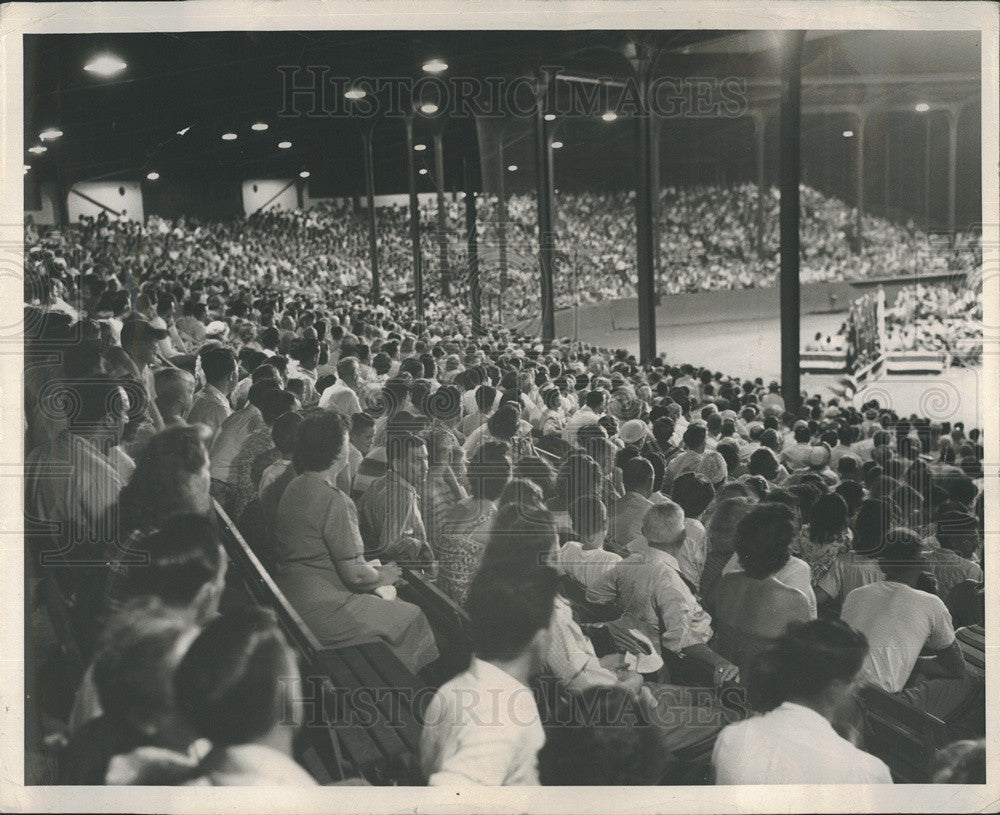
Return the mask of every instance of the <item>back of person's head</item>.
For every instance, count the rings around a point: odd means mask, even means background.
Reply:
[[[488,420],[487,424],[490,434],[497,438],[505,440],[510,440],[517,434],[519,426],[519,416],[517,410],[511,404],[503,404],[497,410]]]
[[[970,513],[961,511],[951,510],[944,512],[939,516],[935,535],[942,547],[958,554],[964,558],[971,558],[977,550],[981,540],[978,519]]]
[[[541,509],[546,509],[545,494],[538,484],[531,480],[524,478],[512,477],[503,487],[497,500],[498,507],[502,508],[511,505]]]
[[[484,450],[485,444],[467,466],[467,479],[471,495],[476,500],[497,501],[511,477],[511,464],[509,456],[509,450],[498,456],[495,448],[488,451]]]
[[[777,457],[771,449],[765,446],[761,446],[751,454],[748,464],[748,472],[753,475],[759,475],[770,481],[775,479],[779,472],[779,462]]]
[[[585,399],[585,405],[595,412],[600,413],[604,411],[607,403],[607,393],[601,389],[594,389],[587,393]]]
[[[542,457],[526,455],[521,457],[514,467],[512,474],[513,477],[531,480],[539,487],[544,495],[548,498],[555,490],[555,475],[551,466]]]
[[[755,506],[740,521],[737,528],[735,546],[741,568],[749,576],[756,579],[763,579],[776,573],[787,564],[790,556],[789,549],[798,531],[799,525],[796,513],[788,505],[766,502]]]
[[[376,400],[382,409],[380,415],[385,412],[390,416],[403,408],[409,396],[410,390],[410,382],[397,376],[386,381],[383,385],[381,393]]]
[[[475,400],[479,413],[489,413],[492,409],[497,397],[497,390],[491,385],[485,384],[479,386],[475,392]]]
[[[292,464],[298,474],[310,471],[324,471],[331,467],[342,451],[349,428],[349,419],[338,411],[330,410],[318,410],[307,414],[297,428],[292,456]]]
[[[473,578],[466,603],[466,608],[471,619],[470,634],[473,650],[479,658],[492,661],[508,661],[516,659],[534,647],[539,653],[543,650],[552,616],[558,584],[556,571],[549,567],[535,567],[510,571],[502,568],[491,568],[485,564]]]
[[[963,740],[951,743],[937,752],[931,765],[931,784],[969,784],[982,785],[986,783],[986,742],[984,737],[976,740]]]
[[[189,616],[155,603],[138,601],[127,604],[109,620],[93,663],[93,679],[104,715],[117,722],[123,723],[148,736],[155,734],[176,707],[172,683],[175,670],[198,631]]]
[[[699,450],[704,446],[707,433],[705,426],[698,424],[690,424],[685,431],[683,435],[683,442],[686,448],[690,450]]]
[[[296,405],[296,397],[289,390],[273,389],[264,389],[258,399],[256,405],[261,412],[262,418],[267,425],[272,426],[279,417],[295,409]]]
[[[665,769],[667,751],[656,727],[648,723],[635,721],[630,711],[635,702],[627,690],[616,686],[596,686],[567,697],[565,708],[555,718],[557,723],[546,731],[546,744],[538,754],[540,782],[546,786],[621,786],[654,785],[659,782]]]
[[[191,645],[175,674],[174,683],[178,709],[187,717],[200,734],[217,746],[239,745],[252,742],[270,733],[285,717],[289,681],[297,677],[298,671],[294,655],[287,643],[271,610],[255,607],[232,611],[210,622]]]
[[[822,490],[814,484],[801,482],[787,486],[787,490],[793,494],[798,499],[799,514],[802,519],[808,519],[811,514],[813,506],[821,495]]]
[[[171,414],[178,412],[183,415],[190,406],[195,386],[195,377],[185,370],[177,367],[166,367],[156,370],[153,375],[157,406],[162,414]]]
[[[860,483],[852,480],[841,482],[835,489],[835,493],[845,501],[849,517],[852,518],[856,516],[864,497],[864,491]]]
[[[671,497],[684,511],[686,518],[698,518],[704,513],[715,494],[714,486],[705,475],[692,472],[681,474],[675,479],[671,492]]]
[[[839,476],[845,480],[860,481],[861,477],[861,467],[860,460],[852,454],[845,454],[837,461],[837,468]]]
[[[216,611],[226,563],[214,524],[207,516],[195,514],[174,515],[165,520],[159,529],[129,544],[130,548],[147,559],[145,563],[133,565],[116,586],[116,599],[127,602],[142,598],[155,598],[165,605],[173,608],[190,610],[196,618],[202,618]]]
[[[869,650],[866,637],[840,620],[821,618],[809,622],[793,624],[772,646],[758,655],[750,668],[747,682],[750,705],[756,710],[764,712],[772,710],[785,702],[814,703],[824,698],[832,690],[845,697],[852,693],[855,680]]]
[[[626,462],[622,468],[622,480],[625,490],[634,492],[647,493],[652,490],[654,475],[654,469],[652,465],[647,459],[640,457],[635,457]]]
[[[292,455],[299,426],[303,420],[302,414],[293,410],[289,410],[279,416],[273,423],[271,435],[275,445],[284,457],[288,457]]]
[[[247,399],[249,404],[261,411],[265,402],[271,398],[269,395],[281,390],[281,381],[272,379],[263,379],[253,383],[249,389]]]
[[[581,541],[586,542],[608,529],[608,518],[607,509],[603,501],[595,496],[584,496],[577,499],[570,504],[568,511],[574,531]]]
[[[672,501],[656,504],[648,509],[643,517],[642,534],[651,547],[662,550],[673,552],[683,544],[686,534],[684,523],[684,513],[680,506]]]
[[[878,562],[887,579],[904,578],[916,571],[922,570],[926,566],[921,539],[913,531],[903,527],[896,527],[889,530],[883,538],[881,549],[878,553]]]
[[[848,505],[842,496],[835,492],[822,495],[813,505],[808,517],[810,539],[816,542],[829,542],[848,529]]]
[[[657,443],[663,447],[668,446],[675,431],[675,424],[673,420],[668,417],[662,417],[655,420],[652,425],[652,434]]]
[[[491,564],[497,568],[518,569],[542,566],[547,564],[557,542],[557,529],[554,516],[546,509],[518,503],[512,503],[502,506],[494,517],[483,554],[481,569]]]

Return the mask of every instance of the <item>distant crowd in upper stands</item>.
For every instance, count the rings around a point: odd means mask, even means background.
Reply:
[[[985,774],[984,439],[980,429],[805,394],[801,407],[786,405],[778,384],[661,359],[643,367],[631,355],[560,340],[548,346],[503,326],[474,337],[465,310],[431,297],[423,322],[406,301],[371,304],[362,289],[364,231],[339,225],[347,212],[326,208],[219,224],[85,221],[53,235],[28,230],[25,284],[25,412],[28,638],[36,662],[71,641],[87,666],[78,684],[35,700],[35,754],[50,756],[59,783],[312,784],[294,741],[303,701],[290,690],[298,659],[274,615],[236,596],[230,518],[304,625],[327,648],[374,640],[385,645],[407,672],[435,691],[422,715],[418,775],[429,784],[679,784],[678,768],[701,750],[717,784],[889,783],[900,771],[868,738],[871,706],[900,707],[942,729],[944,750],[926,780],[969,782]],[[751,196],[734,190],[708,209],[708,192],[679,195],[666,220],[694,211],[713,219],[701,231],[679,219],[669,234],[707,257],[744,254],[752,267]],[[468,616],[471,657],[461,667],[432,615],[404,591],[412,573]],[[858,267],[824,242],[837,219],[807,195],[803,246],[839,257],[832,274],[875,273],[881,259],[874,247]],[[580,196],[579,243],[626,219],[620,209]],[[583,289],[598,292],[630,250],[595,256]],[[570,719],[548,716],[532,687],[542,677],[555,681]],[[381,251],[401,254],[394,270],[407,274],[406,239],[385,239]],[[739,272],[719,285],[754,285],[762,279]],[[885,245],[910,245],[901,232],[885,230]]]

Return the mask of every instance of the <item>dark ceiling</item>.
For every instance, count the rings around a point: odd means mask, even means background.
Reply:
[[[663,49],[656,71],[675,76],[725,76],[777,78],[769,32],[670,31],[645,32],[607,31],[396,31],[310,32],[217,32],[133,34],[33,35],[25,36],[25,150],[38,143],[38,132],[55,125],[65,133],[42,157],[24,153],[37,181],[140,178],[153,168],[164,177],[189,179],[287,177],[305,168],[327,195],[359,190],[362,182],[360,129],[358,117],[282,115],[284,79],[279,66],[322,66],[334,77],[421,77],[424,60],[442,56],[450,64],[446,76],[493,77],[524,75],[543,65],[561,67],[568,74],[623,77],[630,69],[622,51],[629,41],[646,42]],[[975,72],[979,70],[977,32],[854,33],[813,32],[805,44],[804,72],[844,75],[890,72]],[[399,118],[381,120],[375,132],[376,188],[390,193],[405,188],[404,126]],[[463,154],[478,166],[478,141],[473,120],[450,115],[444,132],[447,160],[446,175],[456,184]],[[126,61],[128,68],[116,79],[102,79],[82,70],[87,61],[105,51]],[[256,121],[268,122],[269,130],[255,133],[249,126]],[[427,140],[428,122],[418,124],[418,139]],[[220,139],[227,130],[239,135],[235,142]],[[276,148],[282,139],[294,143],[290,150]]]

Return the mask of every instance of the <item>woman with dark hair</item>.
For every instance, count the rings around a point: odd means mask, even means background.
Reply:
[[[209,432],[204,425],[179,425],[164,430],[151,438],[137,461],[135,470],[127,485],[122,490],[117,508],[118,535],[121,541],[135,532],[148,532],[157,528],[169,517],[180,514],[209,514],[212,510],[212,500],[210,494],[209,456],[206,448]]]
[[[740,570],[724,573],[715,590],[713,618],[715,633],[714,649],[739,667],[742,672],[748,670],[752,660],[761,650],[780,636],[789,624],[815,618],[816,612],[805,593],[777,577],[784,569],[787,573],[791,558],[789,548],[795,536],[797,524],[793,511],[785,505],[764,503],[754,507],[738,524],[735,544]]]
[[[866,499],[861,505],[856,516],[851,550],[838,555],[831,564],[825,575],[816,582],[815,588],[818,604],[823,605],[833,602],[839,605],[854,588],[883,580],[884,576],[875,558],[886,534],[895,524],[896,512],[894,505],[889,501]]]
[[[809,565],[801,559],[790,554],[790,548],[799,533],[800,527],[796,513],[786,505],[766,502],[755,506],[748,515],[741,519],[736,533],[735,552],[722,571],[723,577],[732,573],[747,572],[747,563],[752,574],[762,576],[768,568],[775,567],[775,571],[771,573],[778,582],[802,593],[808,601],[810,617],[816,618],[817,607]],[[754,529],[754,524],[768,524],[769,535],[762,535],[759,529]],[[741,553],[740,546],[741,539],[747,549]],[[716,595],[721,598],[724,592],[718,588]]]
[[[757,658],[747,680],[752,705],[765,713],[725,728],[716,741],[712,758],[716,784],[835,784],[892,783],[890,769],[880,760],[854,746],[835,731],[833,725],[852,704],[857,691],[859,671],[869,649],[865,637],[837,620],[814,620],[792,626],[774,645]]]
[[[511,477],[530,480],[538,486],[547,500],[552,496],[555,490],[555,476],[552,466],[541,457],[536,455],[529,455],[521,458],[514,467]]]
[[[820,582],[838,556],[848,551],[853,537],[849,527],[847,504],[838,493],[829,493],[821,496],[812,507],[808,524],[803,525],[800,533],[793,545],[793,551],[810,566],[812,573],[812,581],[814,586]]]
[[[315,779],[293,760],[292,747],[295,728],[303,719],[302,701],[296,690],[301,685],[297,661],[280,629],[272,611],[261,608],[248,608],[220,617],[208,624],[190,647],[173,676],[177,706],[201,736],[211,741],[212,749],[200,762],[195,778],[187,785],[228,786],[253,786],[316,785]]]
[[[402,576],[398,566],[366,562],[356,506],[336,485],[336,475],[347,461],[349,419],[336,411],[317,411],[308,415],[299,426],[292,463],[298,475],[285,489],[279,502],[274,526],[275,580],[315,636],[325,645],[334,647],[378,638],[387,643],[414,672],[432,662],[438,655],[431,629],[423,613],[413,605],[395,599],[393,584]]]

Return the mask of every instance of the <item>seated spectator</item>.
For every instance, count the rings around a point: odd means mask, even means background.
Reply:
[[[437,586],[458,603],[464,604],[473,577],[479,566],[492,521],[498,507],[498,499],[510,479],[511,469],[508,445],[489,441],[481,447],[476,458],[468,466],[468,481],[471,494],[453,506],[445,517],[440,534],[434,539],[433,544],[439,565]]]
[[[157,370],[153,376],[157,407],[163,419],[165,427],[184,423],[193,403],[195,380],[191,374],[179,368],[170,367]]]
[[[667,494],[672,490],[673,482],[678,476],[686,472],[692,472],[696,471],[705,452],[707,432],[705,426],[700,424],[691,424],[685,430],[683,436],[684,451],[674,456],[666,466],[661,490]]]
[[[608,540],[607,544],[610,551],[623,556],[628,554],[631,544],[641,537],[644,516],[653,505],[650,499],[653,489],[654,468],[646,459],[637,457],[626,462],[622,468],[622,478],[625,494],[610,506]]]
[[[793,555],[789,558],[774,576],[775,580],[802,593],[807,598],[811,619],[817,616],[817,601],[812,585],[811,570],[807,563]],[[757,505],[750,510],[748,517],[772,518],[777,514],[791,523],[792,537],[787,543],[790,547],[797,534],[798,523],[796,514],[787,506],[780,504],[781,509],[774,509],[776,503],[769,501]],[[738,552],[733,554],[721,572],[723,576],[742,571]],[[782,523],[777,527],[784,533],[789,527]],[[708,602],[713,606],[715,598],[710,596]],[[746,518],[739,523],[751,523]],[[716,597],[721,593],[716,588]]]
[[[294,731],[304,717],[297,660],[280,629],[272,611],[257,608],[231,612],[209,623],[187,651],[173,678],[178,707],[201,736],[213,746],[185,783],[198,786],[311,786],[317,783],[292,757]]]
[[[212,512],[209,460],[205,445],[209,431],[202,425],[175,425],[152,437],[147,444],[137,462],[136,468],[127,485],[123,488],[118,505],[109,517],[109,524],[117,522],[118,541],[123,542],[135,532],[145,533],[156,529],[171,516],[190,513],[206,515]]]
[[[362,412],[362,407],[357,394],[360,389],[360,380],[359,373],[360,363],[356,357],[347,357],[340,360],[337,364],[337,381],[323,391],[319,398],[319,407],[327,409],[336,409],[348,416]]]
[[[602,548],[608,529],[607,510],[602,501],[594,496],[585,496],[575,500],[568,509],[576,539],[567,542],[560,548],[556,565],[557,570],[573,579],[583,587],[587,587],[603,573],[621,561],[621,557],[611,552],[607,552]]]
[[[954,587],[965,580],[983,581],[983,571],[974,558],[981,545],[981,540],[978,521],[974,515],[952,510],[942,513],[937,521],[935,537],[940,546],[925,552],[937,584],[937,593],[942,598],[946,598]]]
[[[386,475],[374,481],[358,504],[358,515],[366,557],[388,561],[399,561],[406,565],[429,567],[434,563],[434,554],[427,540],[420,504],[419,490],[425,489],[428,472],[428,457],[426,445],[421,438],[413,435],[395,436],[388,438],[387,458],[388,470]]]
[[[744,675],[757,654],[780,637],[789,625],[814,619],[817,613],[803,592],[779,581],[776,577],[787,564],[790,557],[789,548],[794,539],[797,524],[792,510],[785,505],[764,503],[751,510],[738,524],[736,539],[736,552],[741,570],[723,575],[717,586],[713,603],[714,649],[736,664]]]
[[[273,390],[281,390],[281,382],[276,378],[263,378],[254,382],[249,391],[247,405],[229,416],[221,424],[212,441],[210,451],[212,494],[227,511],[235,486],[235,475],[232,466],[243,445],[250,436],[266,427],[260,408],[267,392]]]
[[[264,469],[279,459],[282,454],[273,441],[273,428],[278,418],[288,413],[298,410],[301,406],[295,396],[288,390],[269,389],[261,395],[258,405],[265,426],[253,433],[245,440],[231,466],[232,488],[230,496],[229,510],[233,518],[239,519],[247,506],[255,497]]]
[[[546,730],[546,742],[539,754],[539,776],[542,784],[548,786],[589,786],[656,785],[666,770],[666,752],[662,736],[655,727],[643,722],[634,723],[625,719],[631,697],[626,690],[610,686],[595,686],[569,698],[567,713],[555,716],[555,724]]]
[[[850,704],[856,692],[858,674],[868,649],[865,637],[838,621],[815,620],[794,626],[760,657],[747,677],[752,697],[763,714],[725,728],[715,742],[712,759],[716,784],[825,784],[892,783],[889,768],[880,760],[859,749],[836,732],[833,726],[841,709]]]
[[[752,508],[754,501],[745,497],[723,499],[718,505],[706,529],[707,539],[707,554],[698,591],[702,598],[710,598],[714,596],[714,588],[735,551],[736,530],[741,519]]]
[[[420,763],[429,785],[450,787],[474,785],[500,786],[539,785],[537,756],[546,739],[536,704],[527,684],[543,665],[557,588],[556,575],[552,568],[535,568],[513,573],[489,570],[478,573],[471,587],[467,604],[472,623],[473,659],[468,669],[440,687],[426,709],[420,743]]]
[[[257,494],[258,499],[262,498],[265,491],[272,484],[282,475],[290,465],[295,443],[295,439],[298,428],[304,416],[299,411],[288,411],[277,418],[272,427],[272,439],[280,457],[275,461],[264,468],[258,485]]]
[[[813,586],[818,585],[839,556],[849,551],[852,537],[848,522],[847,504],[839,494],[829,493],[820,497],[813,506],[809,516],[809,522],[803,526],[793,545],[793,552],[808,564],[811,570]]]
[[[862,667],[861,677],[911,705],[941,718],[955,737],[976,730],[984,712],[971,703],[980,691],[968,675],[948,610],[939,597],[914,587],[926,567],[919,539],[909,530],[898,528],[888,532],[878,558],[886,580],[855,589],[845,599],[840,618],[867,637],[871,650]],[[932,655],[921,659],[925,650]]]
[[[817,601],[821,606],[832,603],[839,607],[847,596],[856,588],[883,580],[884,576],[877,560],[883,541],[893,522],[893,508],[889,502],[868,499],[862,503],[857,516],[851,551],[838,554],[828,570],[815,586]]]
[[[113,757],[151,746],[183,755],[196,739],[196,734],[177,713],[172,685],[173,675],[185,652],[197,635],[198,629],[190,618],[158,605],[140,601],[122,608],[105,630],[103,642],[94,660],[93,675],[101,714],[78,728],[60,757],[59,784],[101,785],[107,783],[132,783],[132,777],[113,765]]]
[[[298,475],[285,489],[278,506],[274,530],[275,581],[309,628],[324,645],[334,647],[372,639],[382,639],[414,672],[431,663],[439,655],[427,620],[418,608],[402,601],[385,599],[372,593],[399,580],[400,568],[390,564],[374,566],[366,562],[354,503],[334,485],[335,476],[347,458],[347,419],[331,411],[316,411],[301,422],[292,463]]]
[[[643,623],[660,645],[665,658],[668,653],[680,655],[712,668],[714,683],[719,686],[738,678],[738,668],[710,649],[708,643],[712,636],[711,619],[701,606],[694,592],[680,572],[676,557],[683,544],[685,536],[683,511],[673,502],[650,508],[643,524],[643,537],[634,552],[591,584],[586,593],[588,601],[599,603],[616,603]]]
[[[695,586],[700,584],[708,552],[708,541],[706,528],[702,523],[701,518],[714,497],[714,489],[706,476],[695,473],[686,473],[675,480],[671,497],[684,510],[686,535],[684,544],[678,556],[678,563],[684,576]]]
[[[782,449],[780,456],[780,461],[790,472],[796,470],[808,467],[812,450],[811,439],[811,432],[807,421],[799,421],[794,424],[793,433],[794,443],[790,445],[786,444]]]

